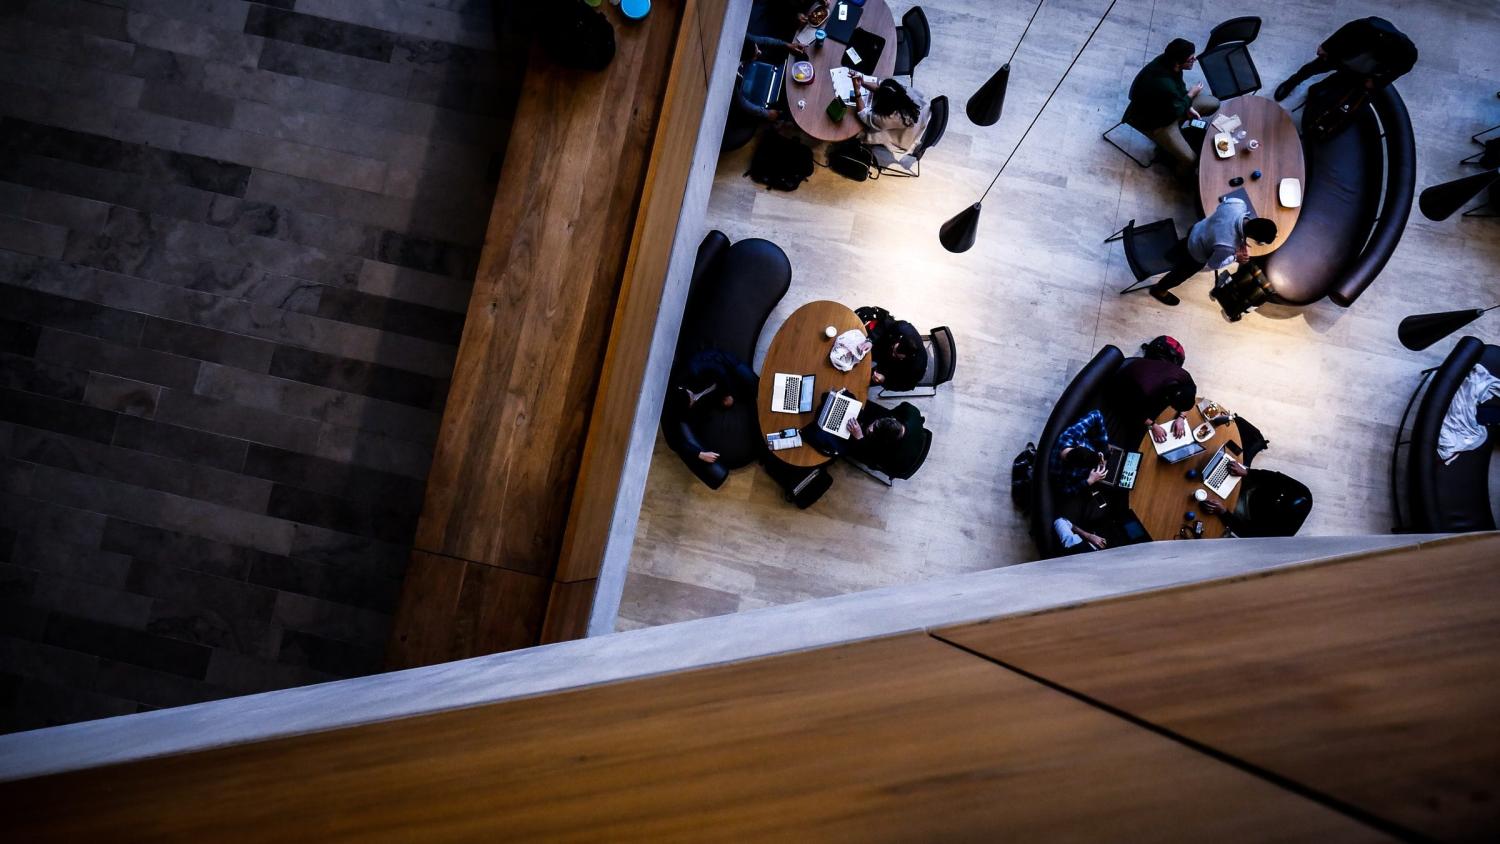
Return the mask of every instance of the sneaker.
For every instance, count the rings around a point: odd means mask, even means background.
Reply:
[[[1179,298],[1169,291],[1159,291],[1154,287],[1148,288],[1148,292],[1153,298],[1162,303],[1169,306],[1177,306],[1180,302]]]

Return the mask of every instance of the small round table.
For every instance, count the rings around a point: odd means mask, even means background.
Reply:
[[[848,329],[864,329],[854,311],[837,302],[821,300],[803,305],[790,315],[772,340],[761,368],[757,401],[758,418],[763,435],[789,428],[801,428],[815,421],[824,395],[830,390],[842,388],[862,402],[866,401],[871,374],[871,355],[866,355],[850,372],[841,372],[832,365],[829,356],[833,341],[825,336],[825,327],[832,324],[840,335]],[[777,413],[770,409],[774,378],[777,373],[815,376],[814,402],[812,412],[799,414]],[[834,459],[805,444],[797,448],[770,452],[773,456],[790,465],[809,468],[822,465]]]
[[[1302,144],[1289,113],[1273,100],[1259,96],[1247,95],[1224,101],[1215,115],[1238,115],[1247,134],[1245,141],[1238,141],[1235,154],[1222,160],[1214,149],[1214,137],[1217,133],[1211,122],[1207,128],[1199,161],[1199,180],[1200,202],[1205,216],[1212,214],[1222,196],[1242,188],[1246,191],[1257,215],[1275,221],[1278,231],[1277,241],[1269,245],[1249,243],[1249,254],[1253,257],[1266,255],[1276,250],[1289,236],[1300,215],[1300,207],[1287,208],[1280,203],[1278,192],[1282,178],[1295,178],[1305,191],[1305,167]],[[1243,185],[1231,187],[1228,182],[1236,177],[1243,178]],[[1248,150],[1248,141],[1259,140],[1260,148]],[[1263,178],[1252,180],[1251,172],[1260,169]]]
[[[1194,490],[1202,488],[1200,480],[1188,480],[1186,474],[1189,469],[1202,470],[1217,450],[1227,442],[1242,443],[1236,422],[1231,421],[1228,425],[1215,427],[1214,435],[1202,444],[1204,452],[1175,464],[1170,464],[1156,454],[1150,431],[1145,431],[1138,449],[1142,455],[1135,486],[1129,493],[1129,506],[1153,540],[1175,539],[1183,526],[1192,527],[1184,518],[1186,512],[1195,511],[1204,528],[1203,538],[1221,538],[1225,532],[1225,525],[1220,518],[1205,514],[1200,503],[1193,499]],[[1190,430],[1205,421],[1203,415],[1195,405],[1186,415]],[[1243,478],[1225,499],[1227,510],[1233,510],[1243,484]],[[1166,427],[1177,414],[1169,408],[1157,419]]]
[[[836,96],[830,70],[840,67],[847,45],[829,37],[821,47],[811,45],[807,46],[807,58],[814,66],[814,78],[805,84],[792,80],[791,65],[802,58],[794,54],[789,55],[784,76],[787,107],[799,129],[817,140],[835,142],[846,140],[858,134],[862,128],[852,106],[840,121],[834,122],[827,113],[827,107]],[[877,61],[874,75],[883,78],[891,75],[894,69],[898,48],[894,18],[885,0],[866,0],[857,27],[885,39],[885,44]],[[830,0],[830,17],[823,25],[824,30],[836,20],[838,0]],[[798,108],[798,100],[806,101],[805,108]]]

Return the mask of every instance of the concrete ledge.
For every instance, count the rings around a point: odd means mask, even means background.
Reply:
[[[737,614],[579,640],[379,675],[9,735],[0,737],[0,780],[10,780],[393,719],[930,628],[1056,608],[1089,601],[1205,581],[1258,574],[1281,568],[1446,538],[1393,536],[1256,539],[1153,543]]]

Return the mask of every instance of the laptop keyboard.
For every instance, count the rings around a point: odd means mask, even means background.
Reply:
[[[844,418],[850,402],[840,396],[835,401],[830,411],[825,429],[831,431],[837,431],[841,430],[844,424]]]
[[[785,384],[782,407],[794,410],[800,409],[801,377],[794,377],[792,378],[787,378]]]
[[[1226,458],[1222,458],[1216,464],[1204,479],[1204,484],[1211,489],[1217,489],[1224,481],[1228,477],[1230,468],[1232,461]]]

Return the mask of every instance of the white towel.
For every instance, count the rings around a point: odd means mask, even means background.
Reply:
[[[1438,440],[1437,451],[1439,458],[1445,463],[1451,463],[1460,453],[1477,448],[1487,440],[1487,431],[1477,421],[1477,406],[1491,397],[1500,395],[1500,380],[1492,375],[1482,366],[1476,364],[1455,393],[1442,424]]]

